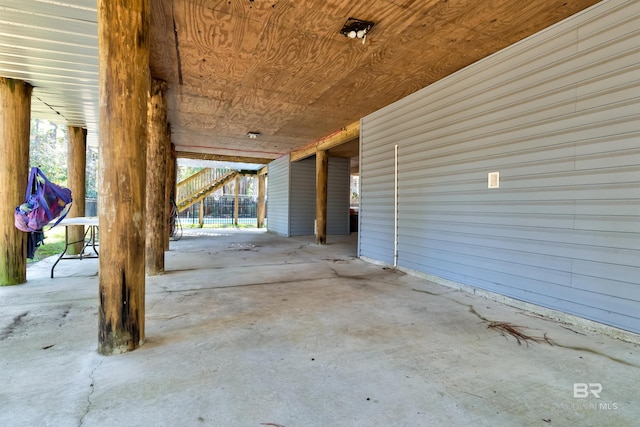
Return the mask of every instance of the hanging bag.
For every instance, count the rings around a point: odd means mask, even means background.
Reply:
[[[72,198],[70,189],[59,186],[49,181],[43,172],[38,167],[32,167],[30,173],[25,198],[25,202],[16,208],[14,216],[15,222],[15,226],[22,231],[29,232],[34,232],[41,231],[43,227],[56,218],[59,217],[52,227],[58,224],[67,214],[71,206]]]

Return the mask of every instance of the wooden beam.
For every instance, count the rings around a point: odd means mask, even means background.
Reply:
[[[267,164],[274,160],[269,158],[260,158],[252,157],[236,156],[222,155],[206,153],[199,153],[182,151],[178,151],[175,155],[179,158],[186,158],[200,160],[206,160],[241,163],[262,164]]]
[[[360,128],[360,122],[357,121],[330,135],[320,139],[301,149],[290,152],[290,161],[292,162],[301,160],[315,155],[317,151],[325,151],[359,138]]]
[[[68,131],[69,136],[67,161],[68,171],[68,186],[72,192],[73,201],[68,216],[71,217],[82,217],[85,215],[86,177],[86,144],[87,130],[82,128],[69,126]],[[67,248],[67,253],[73,255],[80,254],[84,246],[83,242],[85,227],[80,225],[78,226],[69,226],[67,230],[69,241],[79,242]]]
[[[176,159],[174,153],[175,148],[171,141],[171,125],[167,123],[166,136],[166,146],[167,150],[166,161],[166,173],[165,196],[165,209],[166,217],[165,222],[166,226],[165,231],[165,251],[170,250],[170,232],[169,223],[172,206],[172,202],[175,202],[177,181],[176,171],[177,171]]]
[[[326,151],[318,151],[316,154],[316,232],[316,243],[320,245],[326,244],[326,228],[327,206],[328,173],[328,156]]]
[[[147,125],[148,131],[146,189],[146,272],[149,276],[164,274],[165,264],[165,237],[167,224],[165,209],[167,161],[167,145],[166,141],[167,115],[167,93],[168,87],[167,82],[152,78],[147,109]]]
[[[32,86],[22,81],[0,77],[0,154],[2,158],[0,162],[0,187],[3,197],[0,206],[0,270],[0,286],[26,283],[27,233],[18,230],[14,225],[14,209],[23,203],[29,174],[29,157],[30,113]]]
[[[258,193],[257,216],[257,228],[264,228],[264,223],[266,211],[265,197],[266,187],[265,182],[266,178],[265,174],[258,174]]]
[[[259,176],[264,175],[268,175],[268,166],[266,166],[257,171],[257,175]]]
[[[234,213],[234,225],[237,226],[239,225],[239,193],[240,175],[236,175],[235,182],[235,192]]]
[[[312,145],[310,145],[301,149],[290,152],[290,161],[295,162],[312,156],[316,154],[317,148],[316,142]]]
[[[100,164],[101,170],[99,186],[100,226],[98,352],[104,355],[118,354],[136,349],[145,342],[145,245],[147,104],[150,81],[149,68],[149,52],[150,0],[131,0],[127,1],[97,0],[98,28]]]

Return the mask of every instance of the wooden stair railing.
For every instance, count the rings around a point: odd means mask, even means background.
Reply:
[[[233,181],[240,171],[230,171],[226,170],[222,171],[207,168],[178,183],[177,196],[177,203],[178,211],[181,212],[201,201],[212,193]]]

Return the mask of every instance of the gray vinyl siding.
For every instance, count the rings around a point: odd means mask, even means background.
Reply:
[[[359,255],[393,265],[394,259],[394,151],[395,141],[383,141],[379,143],[370,136],[367,121],[361,120],[360,184],[359,231],[358,241]]]
[[[315,157],[314,157],[291,163],[290,168],[291,168],[290,207],[290,236],[301,236],[314,235],[314,226],[316,211]]]
[[[269,178],[267,190],[268,210],[267,214],[268,218],[267,224],[268,230],[281,235],[290,236],[289,226],[290,180],[290,156],[286,155],[268,164],[268,178]]]
[[[394,144],[399,144],[398,265],[635,332],[640,334],[640,2],[615,0],[601,3],[364,118],[361,127],[361,166],[360,255],[390,264],[393,260],[393,193]],[[487,189],[487,173],[500,171],[500,189]]]
[[[278,234],[286,236],[299,236],[314,235],[315,231],[316,201],[316,156],[299,161],[291,163],[289,154],[274,161],[269,164],[269,184],[267,188],[269,208],[268,213],[268,229]],[[329,158],[328,198],[327,217],[327,234],[349,234],[350,159],[334,158]]]
[[[328,162],[327,217],[327,235],[345,235],[350,233],[350,219],[349,215],[350,201],[350,159],[344,158],[330,157]]]

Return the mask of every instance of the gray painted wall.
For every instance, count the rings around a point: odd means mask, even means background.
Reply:
[[[290,192],[291,196],[290,227],[290,236],[299,236],[314,235],[314,226],[316,210],[315,164],[316,160],[314,156],[297,162],[291,163],[291,185]]]
[[[269,163],[269,178],[267,190],[268,202],[268,229],[278,234],[286,236],[295,236],[314,235],[314,228],[316,209],[315,166],[316,156],[292,163],[288,155]],[[341,158],[329,158],[328,198],[327,217],[327,235],[349,234],[350,164],[350,160]]]
[[[281,235],[290,236],[289,225],[289,217],[290,157],[286,155],[268,164],[268,184],[267,189],[268,211],[267,213],[268,217],[267,226],[268,230]]]
[[[394,145],[399,145],[398,266],[404,267],[640,333],[640,2],[613,0],[598,5],[475,64],[361,120],[361,202],[359,255],[392,264],[394,255]],[[500,171],[500,189],[487,189],[487,174]]]
[[[350,159],[344,158],[330,157],[328,164],[328,177],[327,226],[327,235],[341,235],[350,234],[349,212],[350,206]]]

